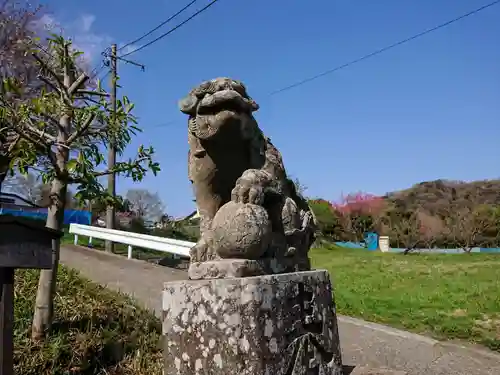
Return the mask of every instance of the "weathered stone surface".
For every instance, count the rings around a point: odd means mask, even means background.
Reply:
[[[272,233],[271,223],[266,210],[260,205],[238,203],[232,201],[227,203],[219,209],[214,218],[212,224],[212,245],[214,250],[220,257],[225,258],[259,259],[267,250],[271,241]]]
[[[329,375],[342,375],[341,357],[335,308],[328,271],[320,270],[266,276],[175,282],[165,283],[163,295],[164,375],[304,375],[308,374]]]
[[[263,275],[267,273],[263,268],[261,263],[255,260],[239,259],[222,259],[222,260],[202,262],[192,263],[191,264],[188,271],[188,275],[191,280],[208,279],[231,278],[246,277]]]
[[[269,272],[288,272],[310,270],[307,253],[314,240],[316,221],[306,200],[298,193],[294,183],[287,177],[281,154],[261,130],[252,114],[260,107],[248,94],[244,83],[228,78],[217,78],[203,83],[192,90],[179,104],[180,111],[188,115],[188,175],[192,183],[200,216],[200,241],[190,250],[191,262],[196,263],[233,258],[257,259],[265,257],[268,264],[281,263],[279,267],[267,267]],[[202,277],[201,268],[196,269],[195,275]],[[240,207],[242,212],[235,212],[234,207]],[[241,206],[227,205],[229,201]],[[247,222],[242,211],[247,211]],[[264,209],[259,211],[256,207]]]
[[[403,371],[381,368],[374,368],[367,366],[356,366],[352,372],[348,375],[408,375],[407,371]]]

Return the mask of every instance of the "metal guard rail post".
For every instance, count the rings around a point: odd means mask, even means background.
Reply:
[[[189,257],[189,249],[196,244],[193,242],[167,238],[130,232],[78,224],[70,224],[70,228],[69,233],[74,235],[74,244],[77,245],[79,236],[84,236],[89,238],[88,243],[91,247],[93,238],[104,240],[109,240],[113,242],[120,243],[128,245],[128,251],[127,258],[131,260],[133,247],[139,247],[173,254],[176,256]]]

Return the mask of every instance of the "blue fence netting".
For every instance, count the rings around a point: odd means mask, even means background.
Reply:
[[[44,208],[37,209],[36,211],[32,210],[28,210],[5,208],[0,208],[0,215],[7,215],[27,217],[29,218],[41,220],[46,220],[48,212],[48,210]],[[87,211],[77,210],[64,210],[64,224],[67,225],[74,223],[75,224],[91,225],[91,213]]]
[[[373,232],[369,232],[364,234],[364,242],[359,243],[351,242],[335,242],[335,244],[341,247],[356,249],[364,249],[373,251],[378,250],[378,234]],[[460,254],[464,253],[464,249],[418,249],[417,252],[428,253],[435,253],[456,254]],[[486,248],[474,247],[470,252],[477,253],[479,252],[484,253],[500,253],[500,248]],[[399,253],[404,252],[405,248],[390,248],[389,250],[390,252]]]

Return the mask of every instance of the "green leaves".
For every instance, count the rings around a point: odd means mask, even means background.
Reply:
[[[2,80],[2,90],[1,95],[5,95],[9,93],[19,95],[22,93],[21,86],[17,80],[13,77],[9,77]]]
[[[101,183],[101,177],[114,173],[130,178],[134,181],[142,181],[150,171],[155,176],[160,170],[159,164],[153,160],[154,148],[140,146],[136,156],[125,161],[118,161],[112,170],[106,166],[105,150],[112,146],[116,149],[118,156],[122,156],[136,134],[141,131],[133,114],[134,104],[125,96],[117,100],[115,113],[113,113],[108,94],[103,91],[100,81],[96,91],[88,91],[83,83],[74,91],[63,85],[65,81],[63,73],[69,67],[76,67],[76,60],[82,53],[71,49],[71,42],[58,35],[53,35],[48,40],[48,46],[51,57],[50,62],[43,60],[44,55],[35,58],[44,74],[40,83],[46,86],[37,97],[16,101],[12,97],[23,97],[23,89],[14,76],[2,81],[0,97],[0,120],[8,126],[1,127],[0,131],[13,131],[22,137],[22,141],[12,154],[11,169],[15,166],[26,173],[31,167],[38,169],[45,183],[57,179],[66,184],[76,184],[76,199],[116,205],[122,204],[119,198],[111,197]],[[60,121],[62,117],[69,119],[69,126]],[[76,79],[83,72],[76,68]]]

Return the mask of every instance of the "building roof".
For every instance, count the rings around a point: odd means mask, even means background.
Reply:
[[[183,217],[173,220],[174,222],[178,222],[194,220],[199,218],[200,216],[198,210],[196,210],[187,216]]]
[[[45,208],[43,207],[38,205],[33,202],[17,194],[5,192],[0,192],[0,204],[1,202],[1,198],[5,198],[18,199],[22,201],[28,205],[32,207],[39,208]]]

